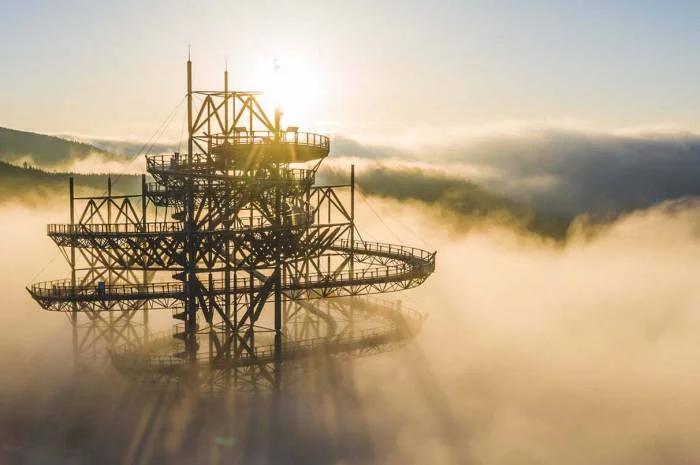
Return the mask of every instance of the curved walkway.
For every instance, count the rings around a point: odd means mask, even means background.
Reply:
[[[411,247],[369,242],[356,242],[352,248],[347,241],[343,240],[333,245],[330,249],[336,252],[390,260],[398,264],[375,264],[368,268],[343,270],[336,272],[306,274],[299,276],[287,276],[282,284],[284,292],[290,292],[293,299],[299,299],[345,295],[374,294],[372,286],[395,283],[404,284],[401,289],[413,287],[421,283],[435,270],[435,253]],[[65,310],[64,304],[54,307],[52,303],[142,300],[153,299],[185,299],[184,289],[182,281],[173,281],[142,284],[117,284],[100,287],[94,285],[73,287],[69,279],[36,283],[26,289],[47,310]],[[239,292],[260,292],[266,283],[260,279],[254,279],[251,286],[250,278],[238,278],[230,284],[228,292],[235,288]],[[223,280],[214,280],[212,288],[213,295],[225,295],[227,291]],[[376,288],[376,292],[391,290],[386,288]],[[338,293],[339,289],[347,292]]]

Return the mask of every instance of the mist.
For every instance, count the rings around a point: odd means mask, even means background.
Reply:
[[[438,250],[436,273],[423,286],[396,296],[406,305],[429,314],[422,332],[412,344],[397,351],[355,360],[321,359],[276,401],[271,396],[199,398],[132,384],[108,368],[75,374],[70,352],[70,328],[65,316],[40,310],[23,288],[29,282],[66,277],[68,268],[45,233],[44,223],[63,220],[61,203],[40,210],[11,205],[0,208],[4,321],[0,348],[5,372],[0,383],[0,463],[243,463],[512,464],[653,464],[694,463],[700,460],[697,392],[700,382],[698,333],[700,296],[694,274],[700,255],[700,205],[695,201],[668,202],[623,217],[595,232],[573,229],[565,245],[502,224],[460,231],[459,222],[448,226],[449,216],[436,218],[425,205],[372,197],[358,204],[358,221],[368,239],[404,243]]]
[[[601,132],[584,125],[545,123],[506,123],[470,127],[408,128],[400,136],[370,139],[371,143],[358,141],[341,134],[334,135],[331,156],[321,168],[320,179],[346,180],[348,161],[358,164],[358,184],[370,195],[440,204],[447,211],[475,220],[479,217],[500,215],[510,224],[518,223],[525,230],[560,239],[564,237],[572,219],[581,214],[596,222],[607,222],[625,213],[648,208],[662,201],[700,195],[697,180],[700,175],[700,138],[696,134],[667,127]],[[161,143],[93,137],[83,137],[101,148],[78,143],[68,149],[59,144],[60,139],[49,138],[66,152],[52,161],[37,162],[40,167],[79,173],[136,174],[144,171],[144,158],[133,156],[148,146],[153,153],[176,148],[175,142]],[[18,156],[23,146],[19,145],[12,156]],[[110,155],[99,150],[109,150],[120,155]]]
[[[365,144],[339,136],[334,142],[334,155],[379,162],[394,169],[397,165],[432,169],[463,177],[495,193],[526,204],[540,212],[568,216],[586,214],[602,217],[614,217],[622,213],[649,207],[661,201],[700,194],[697,180],[700,175],[700,138],[697,134],[665,128],[604,132],[582,127],[522,123],[497,125],[479,128],[422,128],[397,139],[388,139],[385,145]]]

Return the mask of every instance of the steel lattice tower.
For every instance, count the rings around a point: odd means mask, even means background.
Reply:
[[[279,108],[271,121],[258,101],[258,93],[228,90],[228,72],[224,73],[224,91],[192,91],[192,61],[187,61],[187,154],[147,156],[147,170],[154,182],[147,183],[143,174],[141,194],[113,196],[110,181],[106,197],[75,197],[72,177],[70,183],[70,223],[48,225],[48,234],[62,251],[71,267],[71,279],[33,284],[27,290],[44,309],[68,313],[73,326],[76,358],[86,345],[78,335],[81,314],[95,327],[93,337],[105,337],[114,367],[137,378],[218,383],[261,381],[279,387],[281,364],[319,352],[343,353],[376,348],[409,339],[422,322],[421,316],[395,305],[358,299],[354,296],[398,291],[420,285],[435,269],[435,253],[411,247],[363,241],[356,234],[354,168],[348,185],[315,185],[316,171],[331,149],[328,136],[302,132],[294,127],[282,128]],[[148,313],[163,309],[171,310],[176,323],[172,332],[162,337],[148,334]],[[386,322],[379,328],[357,328],[357,313]],[[309,334],[309,327],[317,328],[315,336]]]

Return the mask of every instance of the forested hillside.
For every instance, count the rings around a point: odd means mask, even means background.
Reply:
[[[5,128],[0,127],[0,160],[13,163],[22,163],[26,162],[44,168],[64,166],[73,160],[78,160],[86,158],[92,155],[96,155],[111,159],[121,159],[121,157],[89,144],[71,141],[57,137]]]
[[[30,167],[24,168],[0,161],[0,204],[14,202],[37,204],[62,196],[67,198],[69,173],[53,173]],[[108,176],[104,174],[75,174],[76,192],[80,195],[89,193],[98,194],[106,190]],[[113,182],[113,189],[114,193],[140,192],[141,184],[140,176],[135,175],[112,176]]]

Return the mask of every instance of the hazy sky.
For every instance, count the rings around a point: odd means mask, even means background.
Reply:
[[[287,92],[296,89],[313,95],[289,99],[288,122],[352,135],[365,129],[377,132],[449,126],[453,127],[523,121],[582,123],[601,130],[665,125],[700,131],[700,5],[698,1],[597,0],[420,1],[328,1],[300,0],[285,2],[195,1],[0,1],[0,125],[31,131],[145,138],[151,136],[184,95],[184,72],[188,43],[192,46],[196,88],[219,87],[226,55],[234,88],[253,89],[267,86],[276,57],[290,80]],[[182,124],[179,115],[166,133],[176,137]]]

